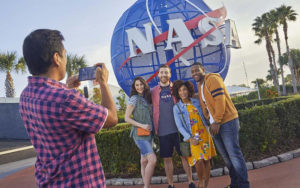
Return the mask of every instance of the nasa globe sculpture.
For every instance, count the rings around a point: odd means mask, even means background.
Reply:
[[[225,79],[230,63],[230,48],[241,48],[233,20],[225,20],[226,16],[226,11],[225,7],[213,10],[201,0],[138,0],[125,12],[119,20],[114,30],[111,42],[111,61],[115,75],[121,88],[129,95],[132,82],[135,77],[142,76],[148,83],[151,88],[157,85],[159,81],[157,77],[158,70],[161,65],[166,64],[170,66],[172,75],[171,80],[191,80],[195,85],[190,72],[190,67],[195,62],[201,62],[207,71],[218,73]]]

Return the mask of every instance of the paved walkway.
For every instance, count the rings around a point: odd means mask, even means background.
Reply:
[[[249,171],[249,178],[252,188],[295,188],[300,187],[300,159],[299,157],[289,161],[280,163],[270,166],[262,168]],[[31,167],[21,170],[15,173],[0,179],[0,188],[25,187],[27,188],[36,187],[35,183],[34,174],[34,168],[32,165]],[[209,186],[211,188],[221,188],[230,183],[229,176],[223,176],[221,177],[211,178]],[[127,188],[131,187],[138,188],[142,188],[142,186],[121,186],[123,187],[115,186],[108,186],[108,188]],[[187,183],[178,183],[174,185],[177,188],[187,188]],[[167,186],[165,183],[160,185],[152,185],[153,188],[166,188]],[[4,167],[1,164],[0,169]]]
[[[8,163],[0,165],[0,180],[5,177],[20,171],[26,168],[34,166],[36,159],[35,157],[31,158],[30,158],[18,161]]]

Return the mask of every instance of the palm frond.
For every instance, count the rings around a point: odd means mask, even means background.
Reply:
[[[15,66],[15,70],[18,74],[20,70],[22,72],[20,73],[25,73],[26,71],[27,64],[26,63],[24,58],[22,56],[18,61],[18,62]]]
[[[2,72],[4,71],[8,71],[10,72],[14,66],[16,62],[15,63],[16,57],[16,52],[14,51],[12,52],[0,53],[0,68]]]
[[[83,55],[84,56],[79,56],[75,54],[76,55],[68,54],[67,57],[67,68],[66,66],[67,76],[69,77],[73,75],[78,74],[80,68],[83,68],[87,66],[86,59],[85,61],[85,56]]]

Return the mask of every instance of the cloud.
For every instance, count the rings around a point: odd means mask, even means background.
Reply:
[[[290,6],[298,13],[300,13],[300,3],[296,0],[287,0],[283,2],[282,0],[265,0],[263,4],[258,0],[243,0],[239,1],[235,0],[227,0],[223,2],[227,10],[227,18],[232,19],[235,21],[242,48],[238,50],[232,49],[230,68],[225,83],[228,85],[246,83],[246,77],[242,62],[244,61],[245,63],[247,73],[249,82],[258,78],[265,78],[268,73],[269,67],[269,63],[264,41],[260,46],[253,43],[256,39],[252,30],[252,25],[253,21],[257,16],[261,16],[262,14],[283,4]],[[290,48],[299,48],[300,44],[299,36],[300,30],[300,21],[290,22],[288,32]],[[213,10],[222,6],[221,0],[205,0],[205,1]],[[281,46],[281,50],[284,54],[286,50],[282,28],[280,28]],[[274,42],[273,47],[277,57],[278,57],[276,44]],[[289,70],[287,68],[284,74],[289,74]]]
[[[118,83],[116,78],[114,74],[113,68],[111,62],[110,50],[110,46],[106,45],[93,45],[91,46],[90,46],[85,49],[83,49],[82,53],[86,55],[86,58],[89,66],[93,66],[95,63],[100,62],[104,62],[109,72],[109,81],[108,81],[110,84],[118,86]]]

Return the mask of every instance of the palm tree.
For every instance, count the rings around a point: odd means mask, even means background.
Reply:
[[[276,40],[275,38],[275,40],[277,45],[278,53],[278,60],[280,67],[281,77],[282,81],[283,95],[285,96],[287,94],[286,91],[285,81],[284,74],[283,66],[280,62],[280,58],[282,54],[281,55],[280,39],[278,30],[279,24],[279,14],[277,10],[274,9],[269,12],[269,17],[271,22],[270,23],[272,28],[275,33]]]
[[[266,77],[266,81],[272,81],[273,78],[272,77],[271,70],[268,70],[268,73]],[[277,72],[278,75],[282,74],[281,73],[280,69],[278,69]]]
[[[123,113],[124,114],[126,110],[126,95],[123,89],[120,89],[119,92],[119,96],[117,98],[117,105],[119,106],[118,111],[119,112]]]
[[[291,49],[290,52],[290,56],[293,62],[293,69],[295,77],[296,83],[298,85],[300,85],[300,49]],[[283,65],[287,65],[288,63],[288,55],[289,54],[285,53],[281,56],[281,62]]]
[[[274,57],[275,54],[274,53],[272,54],[273,49],[271,44],[273,31],[272,30],[269,23],[270,21],[267,14],[264,14],[260,17],[256,17],[253,24],[252,25],[252,29],[254,30],[255,34],[258,38],[254,43],[259,44],[257,45],[261,44],[263,39],[265,39],[266,44],[266,48],[269,59],[269,64],[273,80],[273,84],[276,86],[279,96],[280,94],[280,89],[279,85],[276,71],[277,71],[274,66],[275,62],[273,62],[275,58]],[[273,54],[273,59],[272,57]]]
[[[290,55],[290,51],[288,41],[288,21],[296,21],[296,19],[297,13],[293,10],[291,6],[289,6],[281,5],[280,7],[276,9],[278,13],[278,16],[280,24],[283,25],[284,36],[285,36],[286,49],[288,57],[288,63],[291,73],[293,88],[294,93],[295,93],[296,95],[297,91],[296,81],[293,68],[293,63],[292,59]]]
[[[295,78],[296,79],[296,83],[299,87],[300,83],[300,49],[291,49],[291,50],[290,54],[293,62],[294,68],[293,66]]]
[[[6,93],[6,97],[13,97],[15,96],[15,92],[13,80],[11,75],[11,71],[16,71],[18,74],[20,70],[23,73],[27,72],[26,71],[26,64],[24,58],[20,58],[17,62],[16,58],[17,60],[16,52],[8,52],[6,53],[0,53],[0,71],[5,72],[6,72],[5,89]]]
[[[258,78],[250,83],[252,83],[252,84],[256,85],[257,84],[261,87],[265,85],[266,83],[266,81],[264,79]]]
[[[87,66],[87,65],[84,54],[83,56],[72,55],[70,54],[68,55],[67,56],[67,65],[66,67],[67,77],[69,77],[75,74],[78,74],[80,68],[88,67]]]
[[[274,71],[276,79],[276,82],[279,86],[279,81],[278,76],[278,74],[279,76],[276,62],[276,58],[275,53],[273,48],[272,43],[269,44],[269,45],[271,56],[272,54],[272,58],[274,66]],[[274,41],[271,40],[270,38],[270,42],[272,42]]]
[[[287,76],[286,74],[285,81],[287,84],[293,84],[291,82],[292,78],[291,80],[291,75],[289,73]]]

